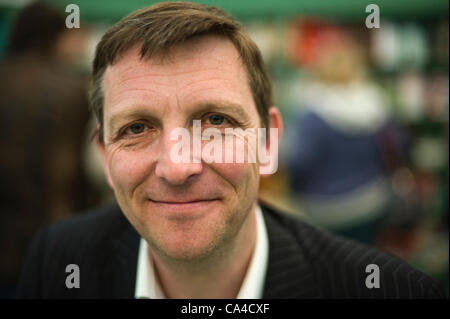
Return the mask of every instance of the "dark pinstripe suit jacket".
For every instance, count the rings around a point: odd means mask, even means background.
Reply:
[[[426,275],[398,259],[372,248],[328,234],[298,219],[262,206],[269,237],[269,260],[263,298],[445,298],[445,293],[441,286]],[[42,230],[36,237],[31,246],[18,288],[17,297],[22,298],[134,298],[139,236],[123,215],[117,205],[94,211],[69,220],[52,225]],[[80,269],[80,288],[67,289],[65,285],[67,273],[65,272],[67,264],[78,264]],[[380,269],[380,287],[370,289],[365,286],[367,264],[377,264]]]

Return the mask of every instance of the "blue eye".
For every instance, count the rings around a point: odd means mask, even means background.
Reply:
[[[146,127],[144,124],[140,123],[135,123],[131,125],[130,125],[127,130],[128,130],[132,133],[130,134],[138,134],[143,133]]]
[[[217,115],[212,115],[208,117],[209,120],[212,125],[222,125],[225,120],[225,118],[223,116],[219,115],[215,114]]]

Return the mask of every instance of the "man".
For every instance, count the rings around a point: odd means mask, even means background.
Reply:
[[[102,155],[108,183],[114,190],[118,205],[89,213],[81,217],[51,226],[39,233],[31,248],[18,293],[18,297],[69,298],[311,298],[376,297],[429,298],[442,296],[442,290],[436,282],[399,260],[377,251],[325,233],[303,222],[260,205],[257,200],[261,162],[210,162],[191,154],[188,161],[174,162],[173,151],[178,142],[173,139],[173,132],[182,127],[195,135],[194,121],[200,121],[202,129],[216,129],[225,140],[230,134],[227,129],[256,129],[262,127],[276,129],[281,134],[282,124],[280,114],[272,104],[271,87],[258,49],[236,22],[219,9],[192,3],[160,3],[133,13],[112,27],[103,37],[97,47],[93,73],[92,105],[98,119],[98,147]],[[366,266],[379,266],[379,289],[367,283]],[[234,130],[230,140],[243,142],[246,149],[254,150],[247,137]],[[68,265],[77,269],[80,279],[72,281],[66,270]],[[267,151],[276,146],[273,140],[265,144]]]

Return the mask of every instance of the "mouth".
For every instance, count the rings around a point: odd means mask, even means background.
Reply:
[[[165,201],[161,201],[153,200],[149,199],[149,203],[157,210],[164,215],[168,217],[177,217],[190,218],[199,217],[205,214],[210,210],[211,206],[219,202],[218,199],[203,199],[184,201],[177,200]]]
[[[188,204],[199,203],[204,202],[208,202],[216,200],[217,199],[202,199],[188,200],[182,201],[184,200],[152,200],[150,199],[151,202],[159,204],[175,204],[173,205],[181,204],[179,205]]]

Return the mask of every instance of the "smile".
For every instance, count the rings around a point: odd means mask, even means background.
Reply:
[[[150,205],[155,209],[167,217],[178,218],[178,217],[187,218],[196,218],[201,216],[207,213],[211,206],[219,202],[219,199],[212,199],[210,200],[204,200],[182,201],[159,201],[149,200]]]

